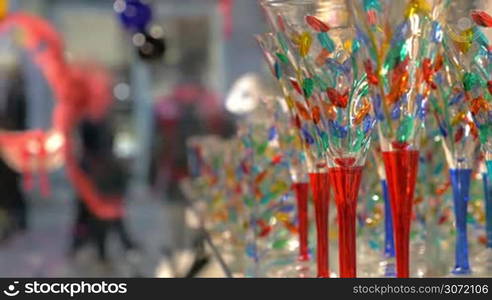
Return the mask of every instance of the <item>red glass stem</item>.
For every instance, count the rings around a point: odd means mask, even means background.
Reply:
[[[402,278],[409,278],[409,244],[411,220],[414,193],[419,160],[419,152],[415,150],[398,150],[394,151],[383,152],[383,156],[389,189],[394,228],[396,256],[397,273],[397,277]]]
[[[356,211],[358,194],[362,175],[363,167],[337,167],[329,169],[330,183],[334,190],[338,216],[339,236],[339,256],[340,278],[354,278],[357,276],[356,269]]]
[[[309,183],[294,183],[293,187],[296,194],[298,215],[299,246],[299,261],[309,261],[308,235],[308,229],[309,225],[308,220],[308,207],[309,187]]]
[[[328,173],[310,173],[310,182],[313,194],[315,211],[317,242],[317,277],[322,278],[329,278],[328,241],[328,223],[329,203],[330,191]]]

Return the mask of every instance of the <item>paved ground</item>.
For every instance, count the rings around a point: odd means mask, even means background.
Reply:
[[[133,238],[139,245],[139,251],[130,257],[125,256],[116,237],[111,235],[108,243],[110,263],[106,264],[99,263],[94,249],[89,245],[84,248],[74,257],[70,257],[67,250],[71,239],[71,231],[76,206],[71,189],[63,179],[54,180],[53,195],[52,199],[30,199],[29,228],[27,232],[15,236],[0,246],[0,277],[169,277],[182,276],[189,266],[194,255],[189,249],[192,232],[184,227],[185,211],[183,205],[163,201],[145,192],[132,192],[128,197],[128,218],[126,224]],[[200,276],[206,277],[220,277],[224,275],[213,259]],[[171,257],[164,255],[174,253]]]
[[[151,277],[156,276],[156,268],[163,259],[162,248],[173,249],[176,245],[183,245],[183,227],[173,232],[171,223],[176,229],[179,219],[182,214],[183,208],[178,205],[165,204],[161,201],[140,195],[134,195],[128,203],[128,219],[127,224],[132,235],[140,246],[140,259],[133,259],[131,265],[123,253],[119,243],[113,235],[108,243],[112,263],[105,265],[97,262],[94,249],[90,245],[81,250],[74,258],[66,254],[70,242],[75,204],[70,188],[64,183],[59,183],[53,188],[53,199],[30,199],[30,206],[29,218],[30,228],[27,232],[15,236],[0,246],[0,277],[27,277],[34,276],[38,277],[75,276],[89,277],[108,276],[140,276]]]

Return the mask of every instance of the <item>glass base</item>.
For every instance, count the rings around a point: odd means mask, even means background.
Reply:
[[[357,256],[357,276],[363,278],[376,278],[383,277],[383,274],[378,266],[381,262],[382,258],[380,252],[371,248],[367,239],[362,239],[359,245]]]
[[[387,258],[380,262],[379,265],[379,273],[381,277],[390,278],[395,278],[397,274],[396,273],[396,262],[394,257],[390,257],[392,258]]]
[[[314,278],[316,275],[316,269],[315,264],[309,261],[298,261],[296,263],[284,266],[277,266],[270,268],[267,274],[267,277],[272,278]]]
[[[431,267],[428,260],[428,246],[427,248],[425,242],[421,237],[411,241],[410,263],[410,277],[417,278],[423,278],[428,276],[429,270]]]
[[[492,277],[492,248],[486,248],[477,255],[474,261],[473,272],[474,270],[473,274],[478,277]]]
[[[470,268],[455,268],[450,272],[454,275],[458,276],[467,275],[471,275],[472,272]]]
[[[454,270],[447,276],[445,277],[450,278],[474,278],[475,276],[476,275],[471,273],[465,274],[457,274],[453,273],[454,271]]]

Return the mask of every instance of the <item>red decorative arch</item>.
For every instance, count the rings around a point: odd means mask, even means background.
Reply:
[[[111,101],[110,78],[106,71],[98,66],[89,64],[81,65],[72,65],[67,63],[64,56],[64,47],[62,39],[56,30],[46,21],[39,17],[23,13],[14,13],[6,16],[0,23],[0,35],[4,35],[12,29],[20,29],[20,43],[31,55],[32,60],[38,65],[52,89],[56,102],[52,118],[52,128],[46,131],[36,130],[20,132],[12,132],[0,131],[0,150],[2,155],[11,166],[24,174],[27,189],[32,185],[31,174],[37,171],[41,176],[41,191],[48,192],[48,186],[45,174],[48,170],[56,168],[64,163],[69,177],[74,187],[93,214],[103,219],[113,219],[121,217],[124,213],[124,209],[120,199],[104,197],[98,191],[85,172],[80,169],[75,156],[74,148],[73,132],[82,119],[86,118],[99,119],[104,116]]]

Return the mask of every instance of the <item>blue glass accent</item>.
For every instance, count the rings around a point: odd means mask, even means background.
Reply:
[[[274,140],[277,136],[277,131],[275,126],[272,126],[268,131],[268,141],[270,141]]]
[[[329,120],[329,124],[331,131],[331,132],[335,137],[343,139],[343,138],[347,137],[348,131],[348,130],[347,126],[343,126],[338,123],[337,121]]]
[[[485,201],[486,223],[487,248],[492,248],[492,187],[490,181],[488,180],[489,176],[485,173],[481,175],[483,175],[483,182]]]
[[[397,276],[396,271],[396,267],[395,263],[391,262],[392,263],[388,263],[385,267],[384,276],[387,277],[395,277]]]
[[[357,40],[364,44],[365,45],[369,45],[370,41],[369,39],[359,27],[356,27],[356,36]]]
[[[452,169],[450,171],[452,187],[455,218],[456,224],[456,229],[455,262],[455,266],[452,272],[453,274],[458,275],[471,274],[471,269],[469,263],[467,229],[467,208],[469,199],[472,170],[470,169]]]
[[[118,13],[120,20],[125,28],[128,30],[140,32],[144,32],[152,19],[152,11],[149,5],[144,3],[139,0],[125,0],[125,9],[121,12]]]
[[[391,209],[390,205],[390,201],[387,182],[386,180],[381,180],[381,184],[383,195],[384,202],[385,230],[385,241],[384,254],[386,258],[395,257],[394,235],[393,232],[393,223]]]
[[[447,127],[445,122],[443,121],[441,122],[439,122],[439,126],[440,134],[444,137],[446,138],[448,135]]]
[[[405,40],[408,33],[410,29],[410,25],[409,21],[405,21],[398,25],[396,29],[393,37],[391,41],[391,45],[394,46],[400,42],[401,40]]]
[[[369,114],[364,118],[363,125],[363,129],[366,134],[374,127],[376,123],[376,119],[371,116]]]
[[[417,97],[416,104],[417,102],[417,116],[418,116],[420,120],[424,120],[428,112],[428,108],[427,101],[424,101],[424,97],[422,94],[418,94]]]
[[[275,62],[274,66],[275,76],[278,80],[279,79],[282,77],[282,70],[281,65],[277,62]]]
[[[435,43],[440,43],[443,39],[443,31],[441,26],[438,21],[434,21],[432,25],[431,38],[431,40]]]
[[[391,117],[394,121],[395,120],[399,118],[400,118],[401,110],[401,103],[400,101],[395,104],[393,109],[391,113]]]
[[[374,97],[373,98],[373,105],[374,113],[376,117],[379,121],[383,121],[384,119],[384,113],[382,107],[382,100],[380,95],[378,94]]]
[[[304,138],[307,144],[311,145],[314,144],[315,140],[314,139],[307,129],[303,128],[302,127],[301,131]]]
[[[464,99],[465,99],[465,94],[463,93],[459,93],[457,94],[452,98],[451,99],[449,103],[450,106],[459,103]]]

